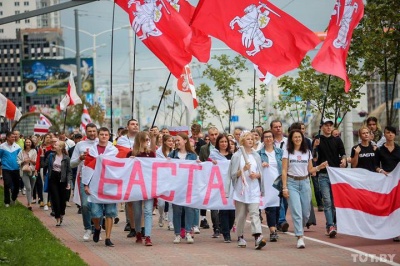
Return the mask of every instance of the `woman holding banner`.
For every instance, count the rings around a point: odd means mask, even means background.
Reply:
[[[210,150],[209,160],[210,158],[215,165],[219,161],[224,161],[231,160],[232,156],[228,135],[224,134],[219,134],[216,141],[215,149]],[[234,224],[235,218],[235,210],[219,210],[219,219],[220,223],[221,231],[223,235],[225,243],[231,243],[231,238],[230,232]]]
[[[260,197],[264,194],[264,185],[262,173],[261,159],[258,153],[252,149],[254,142],[253,134],[249,132],[242,135],[240,139],[240,148],[232,157],[229,169],[229,173],[233,186],[233,198],[235,201],[237,230],[238,240],[238,247],[246,248],[247,244],[243,236],[244,228],[246,221],[246,217],[249,212],[250,215],[252,235],[254,236],[256,249],[258,250],[266,245],[266,241],[262,235],[262,229],[259,214]]]
[[[264,145],[258,152],[261,158],[264,169],[265,178],[269,178],[273,182],[278,176],[282,174],[282,157],[283,153],[282,149],[275,147],[274,142],[274,137],[272,131],[268,130],[263,132],[262,136],[262,140]],[[270,242],[277,242],[279,237],[276,231],[276,226],[278,222],[279,218],[279,197],[277,197],[277,207],[269,207],[265,208],[266,217],[268,226],[270,231]]]
[[[168,134],[164,134],[166,135],[162,135],[162,143],[160,147],[156,150],[156,157],[159,158],[164,158],[164,159],[168,157],[168,154],[172,152],[174,145],[174,141],[172,136]],[[170,204],[164,200],[158,197],[157,201],[159,214],[160,215],[159,220],[159,226],[163,228],[163,217],[164,213],[165,205]],[[168,230],[174,230],[173,221],[173,211],[168,211]],[[158,136],[161,135],[160,133]]]
[[[144,228],[145,246],[152,246],[151,236],[153,220],[153,199],[145,200],[133,201],[133,205],[136,235],[136,243],[142,243],[141,223],[142,219],[142,208],[144,208],[144,222],[145,226]],[[132,152],[128,153],[131,158],[134,157],[155,158],[156,156],[155,152],[150,149],[151,145],[151,138],[147,132],[142,131],[136,134]]]
[[[195,243],[191,233],[194,222],[195,209],[190,207],[180,206],[172,204],[173,214],[173,224],[174,228],[175,238],[173,242],[175,244],[179,244],[182,238],[180,232],[182,225],[182,215],[184,215],[184,219],[185,225],[184,224],[185,232],[185,237],[188,244]],[[187,134],[181,132],[177,134],[175,139],[176,149],[167,156],[173,159],[190,160],[197,160],[197,155],[192,149]]]
[[[288,199],[288,203],[290,210],[294,226],[295,235],[297,238],[297,248],[305,248],[303,228],[306,226],[310,213],[311,205],[311,188],[309,178],[309,174],[315,173],[324,168],[328,165],[326,161],[315,167],[312,164],[312,156],[303,135],[300,130],[295,129],[289,133],[287,149],[283,151],[282,168],[282,172],[283,196]]]

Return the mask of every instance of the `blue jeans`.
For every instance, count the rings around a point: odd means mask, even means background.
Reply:
[[[140,232],[141,230],[142,204],[144,208],[144,218],[145,232],[145,236],[151,236],[152,231],[153,215],[152,216],[153,210],[153,199],[147,199],[149,200],[144,200],[134,201],[133,204],[135,227],[136,232]]]
[[[323,206],[321,195],[318,179],[318,175],[316,176],[311,176],[314,189],[314,193],[317,204],[317,206]]]
[[[92,229],[91,222],[91,209],[90,202],[88,202],[88,194],[87,196],[84,190],[84,185],[81,181],[80,186],[80,192],[81,204],[82,216],[84,228],[85,230]]]
[[[285,222],[287,222],[286,218],[286,214],[288,206],[288,204],[287,199],[282,197],[280,201],[279,214],[278,226]]]
[[[279,207],[266,207],[265,210],[267,222],[268,227],[275,227],[277,226],[277,222],[279,218]]]
[[[288,202],[293,222],[294,226],[294,231],[296,236],[304,236],[303,228],[305,227],[309,217],[311,208],[310,201],[311,203],[311,190],[309,178],[302,180],[295,180],[289,177],[287,179],[287,185],[289,193],[289,197]]]
[[[182,212],[184,209],[185,232],[190,232],[195,224],[193,224],[195,213],[195,209],[190,207],[179,206],[174,204],[172,204],[173,214],[173,219],[174,231],[175,235],[180,235],[181,226],[182,222],[181,221]]]
[[[115,218],[117,215],[117,205],[114,203],[105,204],[101,203],[91,203],[91,213],[93,218],[101,218],[104,216],[108,218]]]
[[[326,220],[326,228],[329,228],[330,226],[334,226],[335,206],[334,208],[333,199],[331,185],[328,174],[326,173],[319,173],[318,177],[319,185],[322,197],[324,209],[324,212]]]

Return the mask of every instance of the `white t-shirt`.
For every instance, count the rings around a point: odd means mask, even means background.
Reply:
[[[299,151],[294,151],[294,154],[288,154],[288,151],[284,149],[283,158],[288,158],[288,170],[287,174],[293,176],[307,176],[308,174],[308,161],[312,159],[312,156],[310,151],[308,149],[306,153],[303,153]]]
[[[281,141],[274,140],[274,146],[277,148],[281,148],[279,149],[286,150],[287,148],[287,142],[288,142],[286,137],[283,137]]]
[[[267,174],[263,177],[266,178],[274,180],[278,177],[279,173],[278,168],[278,164],[276,158],[275,150],[271,151],[273,152],[269,152],[265,151],[266,155],[268,156],[269,166],[268,168],[267,166]]]
[[[252,180],[249,176],[249,172],[254,172],[258,173],[259,171],[257,168],[257,162],[252,154],[248,154],[249,160],[251,166],[250,171],[244,171],[244,176],[249,187],[245,187],[241,177],[239,177],[234,188],[233,199],[240,202],[249,204],[250,203],[260,203],[260,188],[258,179]],[[241,156],[240,167],[241,170],[245,166],[245,162],[243,156]]]

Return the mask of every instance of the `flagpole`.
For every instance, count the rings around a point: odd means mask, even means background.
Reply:
[[[134,118],[134,114],[135,96],[135,77],[136,59],[136,34],[134,34],[134,39],[133,56],[133,62],[132,79],[132,109],[131,111],[132,115],[132,119]],[[133,30],[130,30],[131,33],[129,35],[130,37],[133,32]],[[131,39],[130,42],[131,44]]]
[[[115,13],[115,2],[114,0],[113,10],[112,21],[111,48],[111,58],[110,69],[111,67],[110,76],[110,107],[111,117],[110,121],[111,125],[111,135],[110,137],[112,142],[113,138],[113,77],[113,54],[114,36],[114,31]]]
[[[175,106],[176,92],[175,90],[174,95],[172,107],[171,122],[171,127],[173,124],[173,117]]]
[[[318,134],[318,138],[319,138],[321,131],[321,125],[322,127],[325,112],[327,99],[328,95],[328,92],[330,84],[331,75],[329,75],[328,80],[327,87],[324,100],[322,112],[320,123],[319,131]]]
[[[153,128],[155,124],[156,119],[158,114],[158,110],[159,111],[162,100],[166,91],[167,86],[171,76],[171,72],[170,72],[165,85],[163,92],[158,105],[155,116],[154,115],[154,120],[153,120],[151,128]]]
[[[255,104],[256,98],[256,71],[254,68],[253,88],[253,125],[252,123],[253,127],[252,127],[254,130],[255,126],[255,114],[256,108]]]
[[[64,122],[63,127],[63,132],[65,132],[66,123],[67,113],[68,107],[66,107],[65,112]]]

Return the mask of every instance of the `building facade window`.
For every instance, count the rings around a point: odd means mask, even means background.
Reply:
[[[4,29],[0,29],[0,33],[4,33]]]
[[[30,23],[30,19],[25,19],[25,23]]]
[[[20,6],[20,4],[17,0],[16,2],[14,2],[15,7],[16,6]]]
[[[25,1],[24,4],[24,6],[29,6],[29,1]]]

